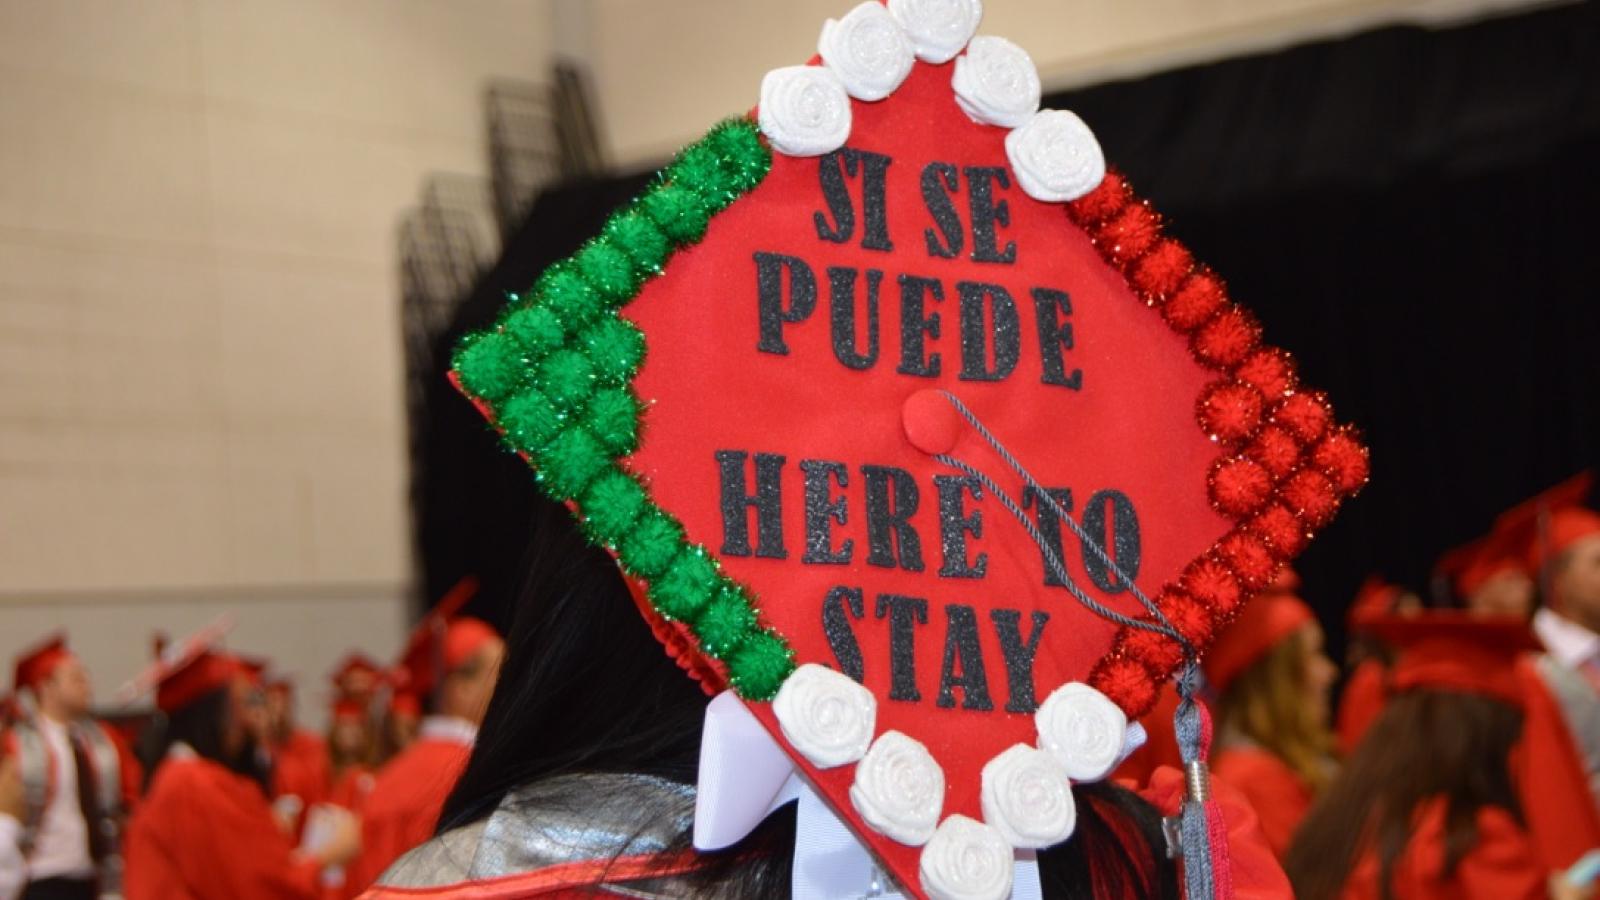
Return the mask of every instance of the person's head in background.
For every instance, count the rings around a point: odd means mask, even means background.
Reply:
[[[390,698],[383,718],[378,755],[379,761],[387,760],[407,747],[417,739],[422,716],[422,704],[414,693],[406,691],[396,691]]]
[[[451,621],[445,630],[442,653],[445,672],[436,689],[434,710],[437,715],[459,718],[475,723],[482,722],[497,680],[506,651],[505,641],[486,622],[470,617],[460,617]]]
[[[373,734],[366,709],[358,704],[342,700],[335,703],[332,710],[326,742],[330,761],[335,776],[352,766],[361,766],[373,764],[375,751]]]
[[[1221,634],[1205,659],[1205,673],[1217,697],[1217,730],[1220,753],[1232,744],[1253,744],[1284,761],[1314,792],[1325,786],[1330,773],[1328,764],[1332,745],[1329,694],[1340,672],[1325,652],[1323,631],[1311,609],[1290,591],[1297,589],[1297,581],[1283,580],[1247,603],[1237,619]]]
[[[1536,561],[1542,564],[1550,595],[1547,599],[1547,605],[1562,616],[1594,632],[1600,633],[1600,516],[1587,509],[1574,507],[1558,511],[1551,518],[1546,551]]]
[[[1347,611],[1346,666],[1352,670],[1367,659],[1376,659],[1386,664],[1391,655],[1385,646],[1371,638],[1366,629],[1367,623],[1376,619],[1416,614],[1423,609],[1423,601],[1418,594],[1402,586],[1391,583],[1377,575],[1371,575],[1362,585]]]
[[[268,737],[275,744],[287,740],[295,730],[294,695],[292,682],[287,678],[282,676],[264,680],[262,685]]]
[[[153,776],[157,767],[177,747],[264,783],[267,776],[261,765],[259,751],[267,720],[263,693],[239,661],[222,653],[207,649],[165,674],[158,685],[156,703],[166,722],[156,758],[149,761],[148,770]]]
[[[1284,863],[1300,899],[1315,900],[1341,896],[1364,857],[1376,858],[1381,896],[1390,896],[1396,871],[1423,818],[1435,804],[1443,803],[1443,856],[1432,876],[1445,891],[1460,862],[1476,845],[1479,810],[1493,806],[1520,822],[1523,818],[1509,763],[1512,750],[1522,733],[1523,719],[1514,668],[1518,654],[1535,645],[1524,624],[1475,621],[1473,615],[1445,612],[1376,624],[1377,632],[1401,651],[1391,674],[1392,697],[1299,830]],[[1409,856],[1410,864],[1427,864],[1426,854]]]
[[[83,717],[89,713],[92,701],[92,688],[88,671],[79,658],[66,647],[65,638],[58,635],[27,651],[18,659],[15,669],[14,687],[19,695],[26,692],[40,714],[58,723],[67,723]]]
[[[531,569],[518,602],[502,670],[472,754],[439,819],[440,832],[487,818],[513,791],[537,785],[547,802],[584,805],[598,820],[647,834],[664,819],[677,823],[683,814],[630,794],[595,794],[563,776],[615,773],[647,775],[690,786],[697,782],[701,733],[708,697],[665,651],[640,614],[612,558],[586,542],[565,508],[541,501],[529,557]],[[1109,782],[1074,786],[1079,820],[1072,839],[1038,854],[1045,897],[1178,898],[1176,864],[1167,858],[1160,814],[1136,795]],[[742,842],[717,853],[699,854],[704,864],[690,879],[714,896],[788,897],[796,822],[791,804],[772,814]],[[663,857],[692,852],[691,833],[684,827],[663,851]]]

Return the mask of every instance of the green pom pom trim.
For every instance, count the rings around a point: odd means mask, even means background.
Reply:
[[[645,488],[633,477],[614,467],[595,479],[580,499],[581,512],[584,520],[584,529],[594,541],[613,548],[625,537],[636,520],[650,504]]]
[[[505,441],[515,450],[531,454],[537,452],[559,431],[563,424],[563,418],[549,399],[536,389],[529,387],[515,394],[501,406],[499,420]]]
[[[675,245],[684,246],[698,242],[704,235],[708,225],[711,212],[706,203],[698,194],[686,186],[671,184],[663,184],[657,186],[640,201],[640,208],[662,231]]]
[[[625,253],[603,236],[586,244],[573,259],[578,270],[591,287],[599,301],[612,306],[619,305],[632,297],[638,289],[640,281],[632,260]]]
[[[720,582],[706,606],[693,623],[692,629],[705,653],[714,658],[722,659],[740,646],[748,636],[756,630],[757,616],[748,593],[735,582],[725,579]]]
[[[646,347],[644,335],[632,322],[613,316],[603,318],[584,333],[581,340],[593,366],[596,379],[602,384],[619,385],[630,381],[643,362]]]
[[[672,246],[669,240],[648,216],[641,212],[633,210],[627,210],[611,216],[602,232],[616,248],[620,249],[631,261],[635,274],[641,278],[661,272]]]
[[[517,308],[505,316],[502,328],[505,334],[512,338],[530,358],[539,358],[561,346],[566,337],[562,322],[549,307],[540,305]]]
[[[554,437],[534,457],[539,485],[554,499],[564,501],[578,497],[587,485],[610,465],[610,456],[597,439],[582,427],[569,426]]]
[[[565,410],[576,409],[585,401],[595,386],[594,366],[587,355],[575,349],[562,349],[551,354],[539,369],[535,383],[552,401]]]
[[[539,280],[535,289],[538,303],[549,308],[566,329],[575,332],[594,319],[606,306],[578,269],[573,259],[550,266]]]
[[[652,508],[641,516],[631,533],[623,537],[618,549],[619,558],[630,573],[646,579],[653,579],[661,575],[679,553],[684,543],[684,532],[680,524],[663,510]]]
[[[611,387],[597,390],[590,400],[587,412],[587,425],[605,448],[615,456],[630,455],[637,447],[640,408],[638,402],[627,388]]]
[[[759,626],[759,611],[746,588],[719,573],[715,559],[704,547],[688,544],[682,525],[653,501],[644,485],[620,464],[637,446],[643,407],[630,384],[647,355],[644,334],[614,311],[635,297],[647,279],[661,273],[673,251],[701,240],[713,215],[761,183],[771,168],[772,156],[751,119],[725,121],[677,157],[653,187],[630,207],[613,214],[599,236],[573,256],[548,268],[535,285],[530,304],[513,295],[496,329],[470,337],[458,347],[453,366],[463,390],[486,404],[507,445],[530,456],[541,488],[558,501],[578,500],[583,530],[592,542],[612,549],[627,572],[648,582],[647,595],[659,613],[689,624],[705,655],[726,661],[733,687],[745,700],[770,700],[794,666],[792,651],[780,636]]]
[[[729,654],[726,660],[730,675],[730,682],[742,698],[763,701],[773,698],[784,681],[795,668],[793,651],[780,636],[769,630],[758,630],[748,634],[743,643]]]
[[[673,561],[664,574],[651,585],[650,595],[658,611],[670,619],[693,622],[710,600],[718,584],[718,569],[703,547],[695,545],[683,549]]]
[[[491,403],[502,400],[516,390],[526,378],[529,368],[528,363],[517,343],[511,338],[501,333],[490,331],[467,338],[458,349],[453,360],[453,367],[463,385],[471,394]]]

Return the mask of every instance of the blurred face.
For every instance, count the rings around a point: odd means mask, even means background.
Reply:
[[[442,711],[477,723],[481,723],[498,677],[499,669],[505,653],[505,643],[498,638],[487,642],[464,664],[447,677],[442,700]]]
[[[390,734],[390,742],[398,749],[402,749],[408,746],[416,739],[420,726],[420,717],[409,712],[391,712],[388,718],[387,726]]]
[[[330,737],[334,749],[337,753],[347,756],[356,756],[364,751],[366,743],[366,732],[364,723],[358,719],[350,718],[340,718],[335,721]]]
[[[292,706],[289,692],[282,690],[267,690],[265,694],[265,709],[270,728],[275,733],[286,733],[291,727]]]
[[[46,714],[63,721],[80,718],[88,714],[92,699],[92,693],[89,675],[85,666],[74,656],[68,656],[54,668],[49,677],[38,685],[38,694],[41,708]]]
[[[1594,535],[1575,542],[1559,559],[1552,575],[1552,589],[1557,599],[1559,612],[1592,631],[1600,632],[1600,535]]]
[[[223,749],[230,758],[238,758],[255,747],[264,746],[269,724],[265,699],[261,690],[242,678],[236,678],[230,685],[230,703],[227,717],[223,725]]]
[[[1338,666],[1325,654],[1324,635],[1320,625],[1315,622],[1309,622],[1296,631],[1296,638],[1302,647],[1305,676],[1306,695],[1304,699],[1308,709],[1312,710],[1318,723],[1325,727],[1331,718],[1329,699],[1330,692],[1339,674]]]
[[[1516,617],[1526,619],[1532,615],[1535,591],[1534,581],[1521,571],[1509,570],[1495,575],[1468,598],[1467,606],[1469,611],[1475,615]]]

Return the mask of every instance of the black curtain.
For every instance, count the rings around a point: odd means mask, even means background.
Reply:
[[[1344,607],[1362,578],[1375,570],[1422,590],[1438,553],[1479,533],[1498,510],[1600,459],[1600,258],[1590,217],[1600,204],[1600,3],[1588,2],[1441,30],[1396,28],[1056,95],[1045,105],[1075,110],[1095,129],[1108,157],[1167,218],[1174,233],[1229,280],[1232,295],[1258,313],[1269,339],[1296,354],[1304,381],[1330,392],[1341,417],[1359,424],[1373,449],[1373,481],[1299,561],[1308,596],[1337,637]],[[416,519],[429,596],[437,596],[463,573],[478,573],[486,586],[480,611],[499,619],[514,589],[535,496],[526,466],[501,452],[476,413],[442,384],[442,372]],[[523,290],[545,265],[571,251],[645,181],[633,176],[547,194],[463,310],[455,335],[491,322],[507,291]]]

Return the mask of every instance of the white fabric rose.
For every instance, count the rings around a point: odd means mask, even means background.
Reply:
[[[1009,133],[1005,141],[1007,154],[1018,183],[1030,196],[1045,202],[1069,201],[1085,195],[1098,186],[1105,176],[1105,161],[1099,144],[1086,124],[1071,111],[1043,110],[1034,114],[1027,123]]]
[[[792,746],[814,765],[824,769],[858,761],[867,752],[875,730],[876,700],[871,692],[844,674],[818,664],[808,663],[797,668],[783,683],[773,702],[773,709],[784,736]]]
[[[1059,843],[1071,835],[1076,823],[1076,809],[1067,774],[1058,761],[1047,752],[1018,743],[991,759],[982,770],[981,805],[985,822],[997,830],[1013,847],[1025,849],[1042,849]]]
[[[908,76],[916,59],[911,43],[885,8],[874,0],[867,0],[839,20],[828,19],[824,24],[818,43],[818,51],[827,67],[838,75],[849,95],[862,101],[877,101],[888,97]]]
[[[851,126],[850,100],[838,75],[824,66],[790,66],[767,72],[761,85],[758,120],[761,131],[777,151],[792,156],[817,156],[839,149],[849,137]]]
[[[980,36],[972,39],[963,55],[956,60],[952,82],[958,104],[975,122],[1012,128],[1025,124],[1039,108],[1042,88],[1036,67],[1026,51],[1006,39],[992,36]]]
[[[1011,892],[1014,866],[1013,849],[995,828],[956,813],[941,824],[920,855],[919,872],[922,887],[932,900],[1005,900]]]
[[[1127,734],[1127,719],[1122,710],[1106,696],[1086,684],[1070,682],[1054,690],[1034,714],[1040,748],[1048,752],[1061,764],[1069,778],[1076,782],[1089,782],[1101,780],[1120,760],[1122,746]]]
[[[918,58],[930,63],[944,63],[956,56],[976,32],[982,17],[982,0],[888,0],[888,10],[911,41]]]
[[[857,765],[850,793],[851,803],[869,826],[900,843],[914,846],[926,843],[935,832],[943,806],[945,786],[943,770],[922,743],[898,731],[887,731],[877,738]]]

